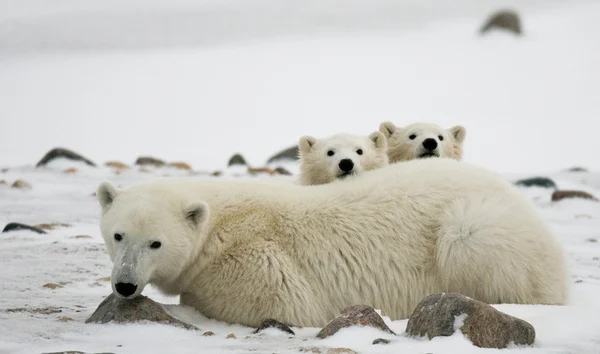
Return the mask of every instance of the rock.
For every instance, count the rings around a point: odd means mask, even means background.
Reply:
[[[173,168],[186,171],[192,171],[192,167],[188,164],[184,162],[172,162],[167,165],[167,166]]]
[[[71,225],[67,223],[44,223],[40,224],[34,225],[34,227],[44,230],[53,230],[60,227],[70,227]]]
[[[320,348],[316,347],[302,347],[298,349],[300,350],[298,351],[305,353],[318,354],[322,354],[322,352]]]
[[[486,21],[479,31],[480,35],[482,35],[493,29],[499,29],[511,32],[518,36],[522,34],[522,28],[521,21],[519,15],[515,11],[511,10],[500,10],[491,14]]]
[[[44,288],[53,289],[63,288],[63,286],[59,284],[53,283],[47,283],[43,285]]]
[[[6,180],[0,180],[0,185],[6,185],[7,184]]]
[[[555,202],[564,199],[578,198],[591,200],[596,201],[598,201],[598,199],[589,193],[584,191],[572,190],[555,190],[551,196],[551,200]]]
[[[248,173],[251,175],[256,175],[261,173],[265,173],[270,175],[274,175],[275,173],[274,171],[267,167],[257,168],[248,167]]]
[[[237,338],[234,333],[231,333],[227,335],[226,338],[227,339],[235,339]]]
[[[36,227],[31,226],[24,224],[13,222],[11,222],[5,226],[2,232],[4,233],[6,232],[22,230],[27,230],[35,232],[39,234],[45,234],[47,233],[43,230]]]
[[[205,332],[201,335],[206,336],[211,336],[215,335],[215,333],[211,331],[206,331],[208,332]]]
[[[264,321],[260,324],[260,326],[252,333],[256,334],[268,328],[275,328],[281,331],[286,332],[292,335],[295,335],[295,333],[290,327],[285,324],[274,319],[268,319]]]
[[[222,175],[222,171],[215,171],[210,175],[216,177],[217,177]]]
[[[57,321],[60,322],[68,322],[75,321],[72,318],[63,316],[61,317],[59,317]]]
[[[54,307],[45,307],[43,308],[34,308],[30,309],[24,308],[19,308],[7,309],[6,311],[11,313],[26,312],[45,315],[49,315],[63,312],[60,308]]]
[[[141,321],[148,321],[172,325],[189,329],[198,329],[194,326],[183,322],[173,317],[165,311],[162,305],[145,296],[140,295],[132,299],[122,299],[111,293],[98,307],[95,311],[84,323],[107,323],[113,321],[116,323],[133,323]]]
[[[32,185],[25,181],[21,179],[17,179],[12,185],[11,187],[16,189],[20,189],[27,190],[32,189]]]
[[[88,159],[70,150],[63,148],[54,148],[47,153],[36,165],[36,167],[46,166],[50,162],[59,158],[64,158],[75,161],[79,161],[83,162],[89,166],[96,167],[96,164]]]
[[[291,147],[290,147],[283,150],[269,158],[267,161],[268,164],[278,161],[286,161],[284,160],[290,161],[294,161],[298,160],[298,146],[296,145]]]
[[[73,236],[70,238],[75,239],[91,239],[92,237],[88,235],[75,235],[77,236]]]
[[[328,348],[327,352],[325,353],[330,354],[358,354],[357,352],[348,348]]]
[[[0,172],[5,173],[7,173],[9,170],[9,168],[2,168],[0,171]]]
[[[419,303],[409,319],[406,330],[409,336],[421,337],[426,335],[429,339],[439,336],[449,336],[459,329],[476,347],[505,349],[511,342],[517,345],[532,345],[535,339],[535,330],[533,326],[525,321],[503,313],[483,302],[469,298],[457,293],[439,293],[427,296]]]
[[[135,165],[148,166],[161,167],[165,165],[164,161],[153,157],[147,156],[141,156],[135,161]]]
[[[379,339],[375,339],[372,344],[374,345],[379,344],[389,344],[390,342],[390,340],[382,338],[377,338]]]
[[[77,173],[77,169],[75,168],[68,168],[63,171],[64,174],[73,174]]]
[[[281,175],[291,175],[293,174],[286,169],[282,167],[278,167],[273,171]]]
[[[130,169],[130,166],[122,162],[118,161],[109,161],[105,163],[104,166],[117,169],[118,170]]]
[[[102,277],[95,280],[99,281],[110,281],[111,277],[109,276],[105,277]]]
[[[588,242],[593,243],[598,243],[598,240],[594,238],[589,238],[585,240]]]
[[[141,167],[138,171],[142,173],[151,173],[152,171],[144,167]]]
[[[237,153],[239,154],[234,154],[229,160],[227,166],[242,165],[247,166],[247,162],[246,161],[241,154]]]
[[[364,305],[357,305],[345,309],[333,320],[326,325],[317,335],[318,338],[323,339],[332,336],[341,329],[352,326],[368,326],[376,328],[391,334],[395,334],[385,323],[381,317],[375,311],[372,307]]]
[[[556,189],[557,187],[555,183],[552,179],[544,177],[534,177],[532,178],[522,179],[515,182],[516,185],[521,186],[530,187],[534,187],[551,188]]]
[[[566,172],[588,172],[588,170],[586,168],[578,166],[574,166],[576,167],[572,167],[566,170]]]

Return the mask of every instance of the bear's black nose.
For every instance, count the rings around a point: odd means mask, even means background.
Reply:
[[[135,285],[131,283],[116,283],[115,288],[117,292],[121,295],[125,297],[129,297],[135,293],[137,289],[137,285]]]
[[[430,151],[436,149],[438,145],[435,139],[431,138],[428,138],[424,140],[422,144],[425,149]]]
[[[349,172],[353,170],[354,164],[352,160],[350,159],[342,159],[339,163],[338,165],[340,169],[341,170],[345,172]]]

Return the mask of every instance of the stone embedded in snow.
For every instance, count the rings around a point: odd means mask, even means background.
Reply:
[[[419,303],[409,319],[406,330],[409,336],[421,337],[426,336],[430,339],[439,336],[449,336],[459,329],[475,346],[485,348],[505,348],[512,343],[519,345],[531,345],[535,340],[535,330],[533,326],[525,321],[498,311],[490,305],[480,301],[472,299],[457,293],[440,293],[427,296]]]
[[[374,345],[379,344],[389,344],[390,342],[390,340],[389,339],[379,338],[377,339],[375,339],[372,344]]]
[[[268,328],[274,328],[292,335],[295,335],[295,333],[290,327],[285,324],[274,319],[267,319],[262,322],[259,326],[253,333],[256,334]]]
[[[285,149],[279,152],[268,159],[267,162],[268,164],[279,161],[283,160],[294,161],[298,160],[298,147],[299,146],[295,145],[293,146]]]
[[[32,189],[32,185],[29,183],[21,179],[17,179],[12,185],[11,187],[15,189],[19,189],[28,190]]]
[[[551,200],[555,202],[558,201],[565,199],[569,199],[576,198],[598,201],[598,199],[589,193],[584,191],[574,190],[555,190],[551,196]]]
[[[36,167],[39,167],[47,165],[50,162],[59,158],[63,158],[75,161],[80,161],[90,166],[95,167],[96,165],[95,163],[79,154],[67,149],[63,148],[54,148],[47,153],[43,157],[36,165]]]
[[[516,35],[521,35],[522,31],[522,27],[521,22],[519,15],[515,11],[509,10],[499,10],[489,16],[489,17],[479,31],[480,34],[484,34],[489,31],[493,29],[499,29],[510,32],[514,33]]]
[[[381,317],[372,307],[364,305],[357,305],[355,306],[349,307],[344,310],[333,320],[326,325],[317,335],[318,338],[323,339],[331,336],[343,328],[354,326],[367,326],[376,328],[391,334],[395,334],[385,323]]]
[[[170,162],[172,163],[168,163],[167,167],[168,167],[180,170],[188,171],[192,171],[192,167],[188,164],[184,162]]]
[[[20,223],[12,222],[7,224],[4,228],[2,232],[3,233],[14,231],[27,230],[32,231],[39,234],[46,234],[46,232],[41,228],[35,226],[31,226],[24,224]]]
[[[522,179],[515,182],[515,184],[519,186],[530,187],[536,187],[549,188],[556,189],[557,187],[555,183],[552,179],[545,177],[531,177],[533,178]]]
[[[227,166],[241,165],[246,166],[247,166],[247,163],[243,156],[241,154],[237,153],[238,154],[234,154],[229,160],[227,164]]]
[[[161,167],[165,165],[164,161],[153,157],[147,156],[141,156],[135,161],[135,165]]]
[[[119,170],[129,169],[130,167],[126,164],[122,162],[118,161],[109,161],[104,163],[104,166],[112,168]]]
[[[123,299],[118,297],[114,294],[110,294],[98,307],[94,313],[84,322],[89,323],[106,323],[110,322],[121,323],[134,323],[142,321],[148,321],[177,326],[187,329],[199,329],[191,324],[185,323],[168,314],[162,305],[145,296],[138,296],[132,299]]]

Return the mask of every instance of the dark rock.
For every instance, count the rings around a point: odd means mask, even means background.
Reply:
[[[515,182],[515,184],[519,186],[532,187],[536,187],[551,188],[556,189],[557,187],[555,183],[552,179],[545,177],[531,177],[533,178],[522,179]]]
[[[2,232],[4,233],[7,232],[21,230],[27,230],[35,232],[39,234],[46,234],[46,232],[42,229],[31,226],[24,224],[13,222],[11,222],[5,226]]]
[[[559,201],[563,199],[579,198],[591,200],[598,201],[598,199],[589,193],[584,191],[572,190],[557,190],[555,191],[554,191],[551,197],[552,202],[553,201]]]
[[[268,319],[264,321],[261,324],[253,333],[256,334],[268,328],[275,328],[284,332],[286,332],[292,335],[295,335],[295,333],[289,326],[274,319]]]
[[[60,158],[64,158],[69,159],[75,161],[81,161],[90,166],[96,167],[96,164],[90,160],[72,151],[64,148],[54,148],[47,153],[35,166],[38,167],[44,166],[53,160]]]
[[[147,156],[141,156],[135,161],[135,165],[146,166],[162,167],[166,164],[164,161],[153,157]]]
[[[274,171],[279,174],[282,175],[293,175],[288,170],[282,167],[276,167]]]
[[[390,342],[390,340],[382,338],[377,338],[379,339],[375,339],[372,344],[374,345],[379,344],[389,344]]]
[[[566,171],[569,172],[589,172],[586,168],[578,166],[576,166],[571,168],[570,168]]]
[[[318,338],[323,339],[332,336],[341,329],[352,326],[368,326],[376,328],[391,334],[395,334],[385,323],[382,318],[378,315],[372,307],[364,305],[357,305],[345,309],[333,320],[326,325],[317,335]]]
[[[533,326],[525,321],[500,312],[488,304],[467,297],[457,293],[440,293],[427,296],[419,303],[409,319],[406,329],[408,335],[421,337],[426,335],[429,339],[439,336],[450,336],[459,328],[455,328],[458,316],[464,316],[463,323],[460,327],[461,332],[476,346],[484,348],[505,348],[511,343],[518,345],[531,345],[535,340],[535,330]]]
[[[115,354],[110,352],[94,353],[86,352],[76,351],[65,351],[61,352],[55,352],[41,353],[44,354]]]
[[[509,10],[500,10],[490,15],[484,24],[479,31],[480,34],[484,34],[493,29],[499,29],[514,33],[516,35],[522,35],[522,28],[521,21],[519,15],[515,11]]]
[[[183,322],[173,317],[167,313],[161,304],[157,303],[145,296],[138,296],[132,299],[123,299],[118,297],[114,294],[110,294],[98,307],[94,313],[84,323],[107,323],[113,321],[117,323],[133,323],[141,321],[148,321],[172,325],[189,329],[198,329],[194,326]]]
[[[278,161],[285,160],[290,161],[294,161],[298,160],[298,146],[296,145],[294,146],[293,146],[283,150],[269,158],[267,161],[268,164]]]
[[[18,189],[28,190],[32,188],[32,185],[29,183],[21,179],[17,179],[11,186],[11,188]]]
[[[247,166],[247,162],[246,161],[242,155],[238,153],[239,154],[234,154],[229,160],[227,166],[240,165]]]

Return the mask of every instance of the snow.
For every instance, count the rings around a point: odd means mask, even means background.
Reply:
[[[103,167],[95,168],[62,159],[37,170],[34,165],[50,147],[66,146],[100,164],[111,159],[132,163],[140,154],[190,163],[199,179],[219,169],[223,178],[235,178],[244,169],[224,167],[229,157],[240,151],[253,167],[265,166],[267,157],[294,144],[301,135],[325,136],[341,132],[366,134],[376,129],[386,119],[401,125],[426,120],[448,127],[459,123],[467,128],[465,160],[502,172],[508,180],[539,175],[552,177],[562,189],[581,189],[600,197],[600,173],[597,156],[600,83],[599,3],[593,1],[491,0],[487,1],[379,0],[366,1],[308,0],[302,2],[266,0],[176,0],[80,1],[4,0],[0,2],[0,167],[9,167],[0,176],[0,217],[0,227],[10,222],[71,224],[40,235],[23,230],[0,235],[0,353],[23,353],[71,350],[124,353],[247,353],[251,352],[296,353],[302,348],[349,347],[360,353],[478,353],[486,351],[473,346],[461,333],[431,340],[405,337],[406,320],[384,319],[398,337],[369,328],[347,328],[324,340],[315,339],[318,328],[294,328],[295,336],[270,331],[253,336],[253,329],[211,320],[148,287],[143,294],[165,304],[176,317],[201,327],[200,333],[156,324],[116,325],[83,324],[112,288],[103,278],[110,275],[111,265],[98,229],[99,206],[92,194],[104,179],[122,186],[153,178],[188,174],[172,168],[121,171]],[[577,199],[551,203],[549,189],[521,188],[563,243],[569,254],[572,288],[568,306],[494,305],[497,309],[533,323],[538,338],[532,348],[511,348],[505,352],[544,353],[600,353],[600,203]],[[525,37],[519,38],[499,32],[478,38],[475,33],[489,12],[498,7],[516,7],[524,17]],[[32,190],[10,189],[16,178],[32,183]],[[45,314],[18,310],[55,307],[62,312]],[[588,166],[590,173],[563,172],[571,166]],[[275,163],[270,168],[281,166],[297,174],[297,163]],[[289,183],[296,177],[253,176]],[[375,338],[391,339],[390,345],[371,345]],[[42,287],[46,283],[63,284],[55,290]],[[73,174],[62,173],[71,166],[78,170]],[[214,331],[215,336],[202,336],[203,331]],[[62,316],[74,321],[58,322]],[[232,332],[237,339],[225,339]]]

